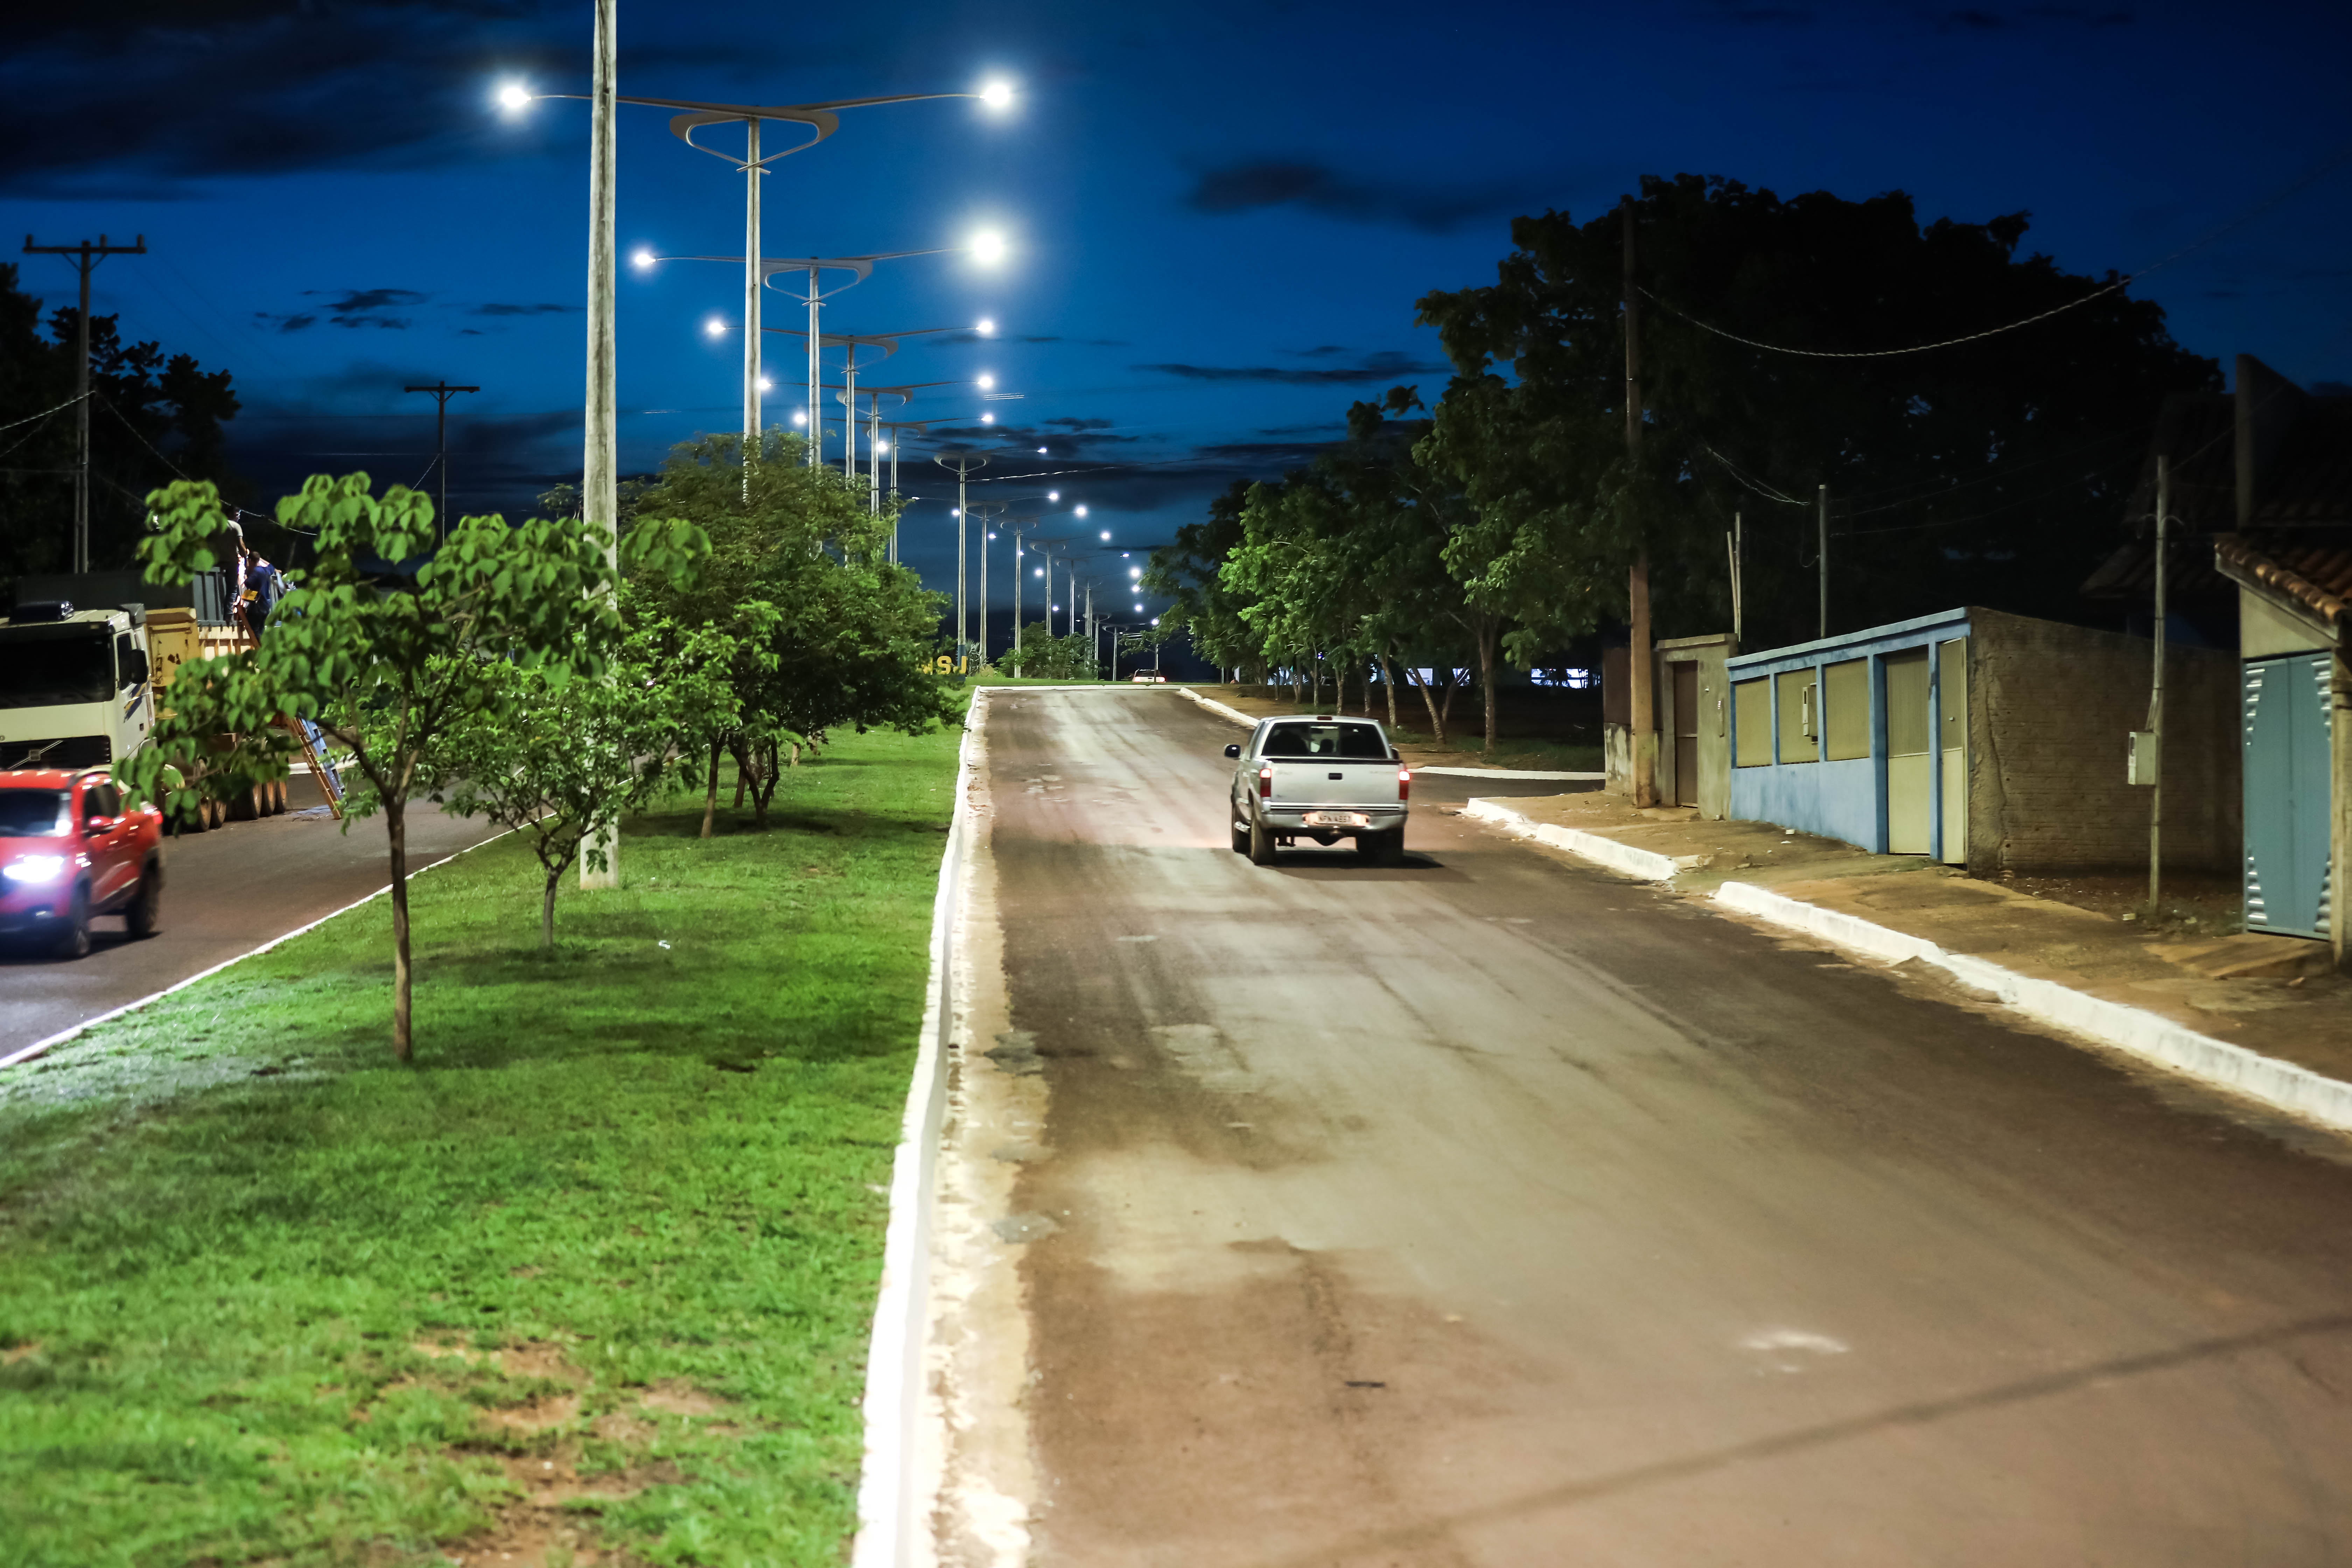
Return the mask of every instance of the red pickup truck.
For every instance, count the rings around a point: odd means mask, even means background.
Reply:
[[[33,769],[0,772],[0,939],[30,939],[66,958],[79,958],[90,949],[90,920],[98,915],[121,914],[131,936],[151,936],[156,929],[163,880],[162,813],[152,805],[126,809],[106,768],[86,770]]]

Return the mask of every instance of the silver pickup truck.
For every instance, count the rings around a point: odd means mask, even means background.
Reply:
[[[1225,756],[1238,760],[1230,792],[1232,848],[1259,865],[1272,864],[1276,847],[1306,839],[1328,847],[1343,837],[1353,838],[1358,854],[1377,863],[1392,864],[1402,858],[1412,776],[1375,721],[1327,715],[1302,715],[1261,721],[1247,743],[1226,746]]]

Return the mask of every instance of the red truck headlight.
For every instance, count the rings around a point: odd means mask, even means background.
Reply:
[[[1267,763],[1261,766],[1258,774],[1258,793],[1261,799],[1270,799],[1274,774],[1271,765]]]
[[[1401,766],[1398,774],[1398,797],[1401,802],[1408,801],[1412,778],[1409,769]]]

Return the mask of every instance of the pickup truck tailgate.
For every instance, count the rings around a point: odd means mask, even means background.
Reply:
[[[1336,759],[1306,761],[1268,760],[1274,774],[1268,802],[1278,808],[1335,806],[1394,805],[1401,798],[1400,764],[1392,761],[1365,761]]]

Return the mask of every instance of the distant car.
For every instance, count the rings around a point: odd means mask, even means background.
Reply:
[[[1327,715],[1294,715],[1261,721],[1246,743],[1226,746],[1225,755],[1237,761],[1229,800],[1233,849],[1262,866],[1273,864],[1276,848],[1306,838],[1327,847],[1350,837],[1359,854],[1377,863],[1393,864],[1402,858],[1411,773],[1375,721]]]
[[[126,809],[106,770],[28,769],[0,773],[0,939],[30,939],[65,958],[80,958],[90,949],[90,920],[100,915],[121,914],[131,935],[144,937],[156,931],[163,883],[162,813],[152,805]]]
[[[1131,675],[1130,679],[1132,683],[1167,683],[1165,675],[1156,670],[1139,670]]]

